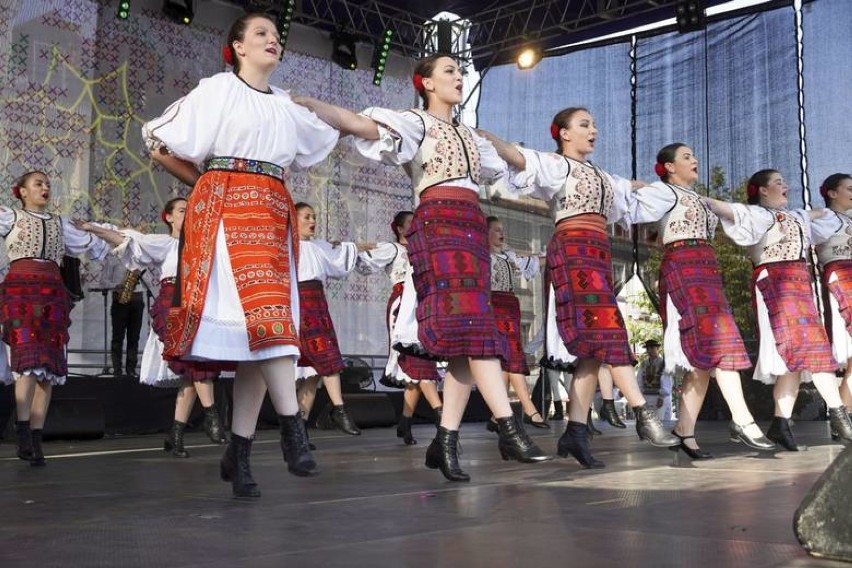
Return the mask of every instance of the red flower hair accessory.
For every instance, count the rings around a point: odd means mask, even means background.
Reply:
[[[828,189],[825,185],[821,185],[819,189],[820,195],[824,198],[822,199],[828,200],[828,194],[827,196]]]
[[[551,136],[555,141],[559,141],[560,135],[561,127],[554,122],[550,126],[550,132]]]
[[[222,50],[223,59],[227,65],[234,66],[234,57],[232,49],[230,45],[225,45]]]
[[[654,171],[657,176],[661,178],[662,178],[669,174],[665,167],[664,164],[659,163],[655,163],[654,167]]]
[[[412,79],[412,83],[416,91],[421,94],[424,92],[423,77],[420,73],[414,73]]]
[[[15,198],[19,199],[20,201],[21,197],[21,191],[20,193],[21,188],[17,185],[13,185],[12,188],[12,192]]]
[[[748,199],[753,200],[757,198],[759,194],[759,187],[754,184],[748,184],[746,190]]]
[[[167,220],[167,216],[168,214],[164,209],[161,213],[161,218],[164,223],[169,224],[170,224]]]

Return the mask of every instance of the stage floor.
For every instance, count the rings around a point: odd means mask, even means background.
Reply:
[[[0,446],[0,566],[157,567],[405,566],[410,567],[610,566],[819,567],[850,566],[811,558],[798,545],[792,530],[792,515],[808,489],[843,448],[830,443],[825,423],[797,423],[800,440],[812,446],[808,452],[762,456],[727,441],[725,423],[699,423],[702,445],[718,459],[697,463],[638,441],[632,428],[620,432],[607,427],[594,441],[595,455],[607,463],[606,470],[583,471],[574,460],[556,460],[535,466],[501,461],[494,436],[480,422],[462,426],[462,466],[474,477],[471,483],[447,483],[439,472],[423,468],[424,451],[435,429],[427,424],[414,427],[420,444],[406,448],[391,429],[370,429],[354,438],[333,432],[311,431],[322,473],[317,478],[296,478],[285,471],[275,431],[261,431],[254,447],[252,468],[264,496],[249,502],[232,499],[230,485],[217,479],[221,448],[207,444],[203,434],[188,435],[189,460],[174,459],[163,452],[161,435],[74,443],[47,442],[48,466],[38,470],[15,458],[13,444]],[[545,450],[554,451],[562,425],[550,433],[532,432]]]

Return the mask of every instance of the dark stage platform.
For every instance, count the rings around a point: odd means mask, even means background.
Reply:
[[[287,475],[274,431],[262,431],[255,446],[253,470],[264,496],[250,503],[231,499],[230,485],[218,480],[219,447],[209,446],[201,433],[188,436],[191,459],[177,460],[162,452],[161,436],[127,437],[75,443],[47,442],[48,466],[38,470],[15,458],[11,442],[0,446],[0,512],[0,567],[203,567],[207,568],[307,566],[410,567],[614,567],[647,566],[838,567],[851,565],[810,558],[798,545],[792,529],[793,513],[808,489],[843,448],[830,443],[825,423],[799,422],[796,430],[810,451],[762,456],[727,441],[724,423],[700,423],[702,447],[718,455],[714,461],[694,462],[640,442],[632,432],[608,429],[594,441],[597,456],[607,462],[606,470],[584,471],[571,459],[532,465],[500,461],[495,438],[481,423],[464,424],[462,465],[473,477],[471,484],[450,483],[423,466],[424,451],[435,429],[427,424],[414,427],[421,444],[406,448],[389,428],[367,430],[357,439],[326,431],[311,431],[322,475],[307,479]],[[553,452],[561,425],[545,436],[532,431],[542,446]]]

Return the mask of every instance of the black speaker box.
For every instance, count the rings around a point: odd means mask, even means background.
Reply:
[[[852,447],[848,445],[820,477],[806,495],[794,516],[794,531],[802,547],[812,556],[852,562]]]
[[[44,439],[98,439],[104,437],[105,423],[105,418],[102,404],[98,399],[90,398],[59,398],[51,401],[43,432]]]

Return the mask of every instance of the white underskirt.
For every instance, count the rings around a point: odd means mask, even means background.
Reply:
[[[547,317],[545,325],[545,357],[549,364],[562,368],[572,365],[576,362],[577,357],[569,352],[562,338],[557,325],[556,316],[555,291],[551,283],[548,290],[548,300]]]
[[[680,314],[673,302],[670,295],[666,295],[665,300],[667,308],[667,317],[668,321],[664,331],[663,344],[664,342],[665,364],[665,371],[673,375],[678,375],[690,372],[694,370],[694,368],[683,351],[679,327],[679,323],[682,319]]]
[[[299,357],[299,348],[294,345],[279,345],[266,347],[253,351],[249,351],[247,325],[234,279],[226,242],[223,226],[220,222],[217,232],[216,251],[201,319],[197,332],[189,352],[189,358],[194,359],[220,361],[257,361],[280,357]],[[291,287],[291,306],[293,321],[297,326],[299,321],[299,301],[297,289],[298,280],[296,267],[291,256],[290,265]],[[292,247],[292,242],[288,242],[288,247]]]
[[[140,384],[165,388],[180,386],[181,378],[169,369],[168,364],[162,358],[164,346],[162,342],[154,331],[150,330],[148,336],[142,355],[140,371]]]

